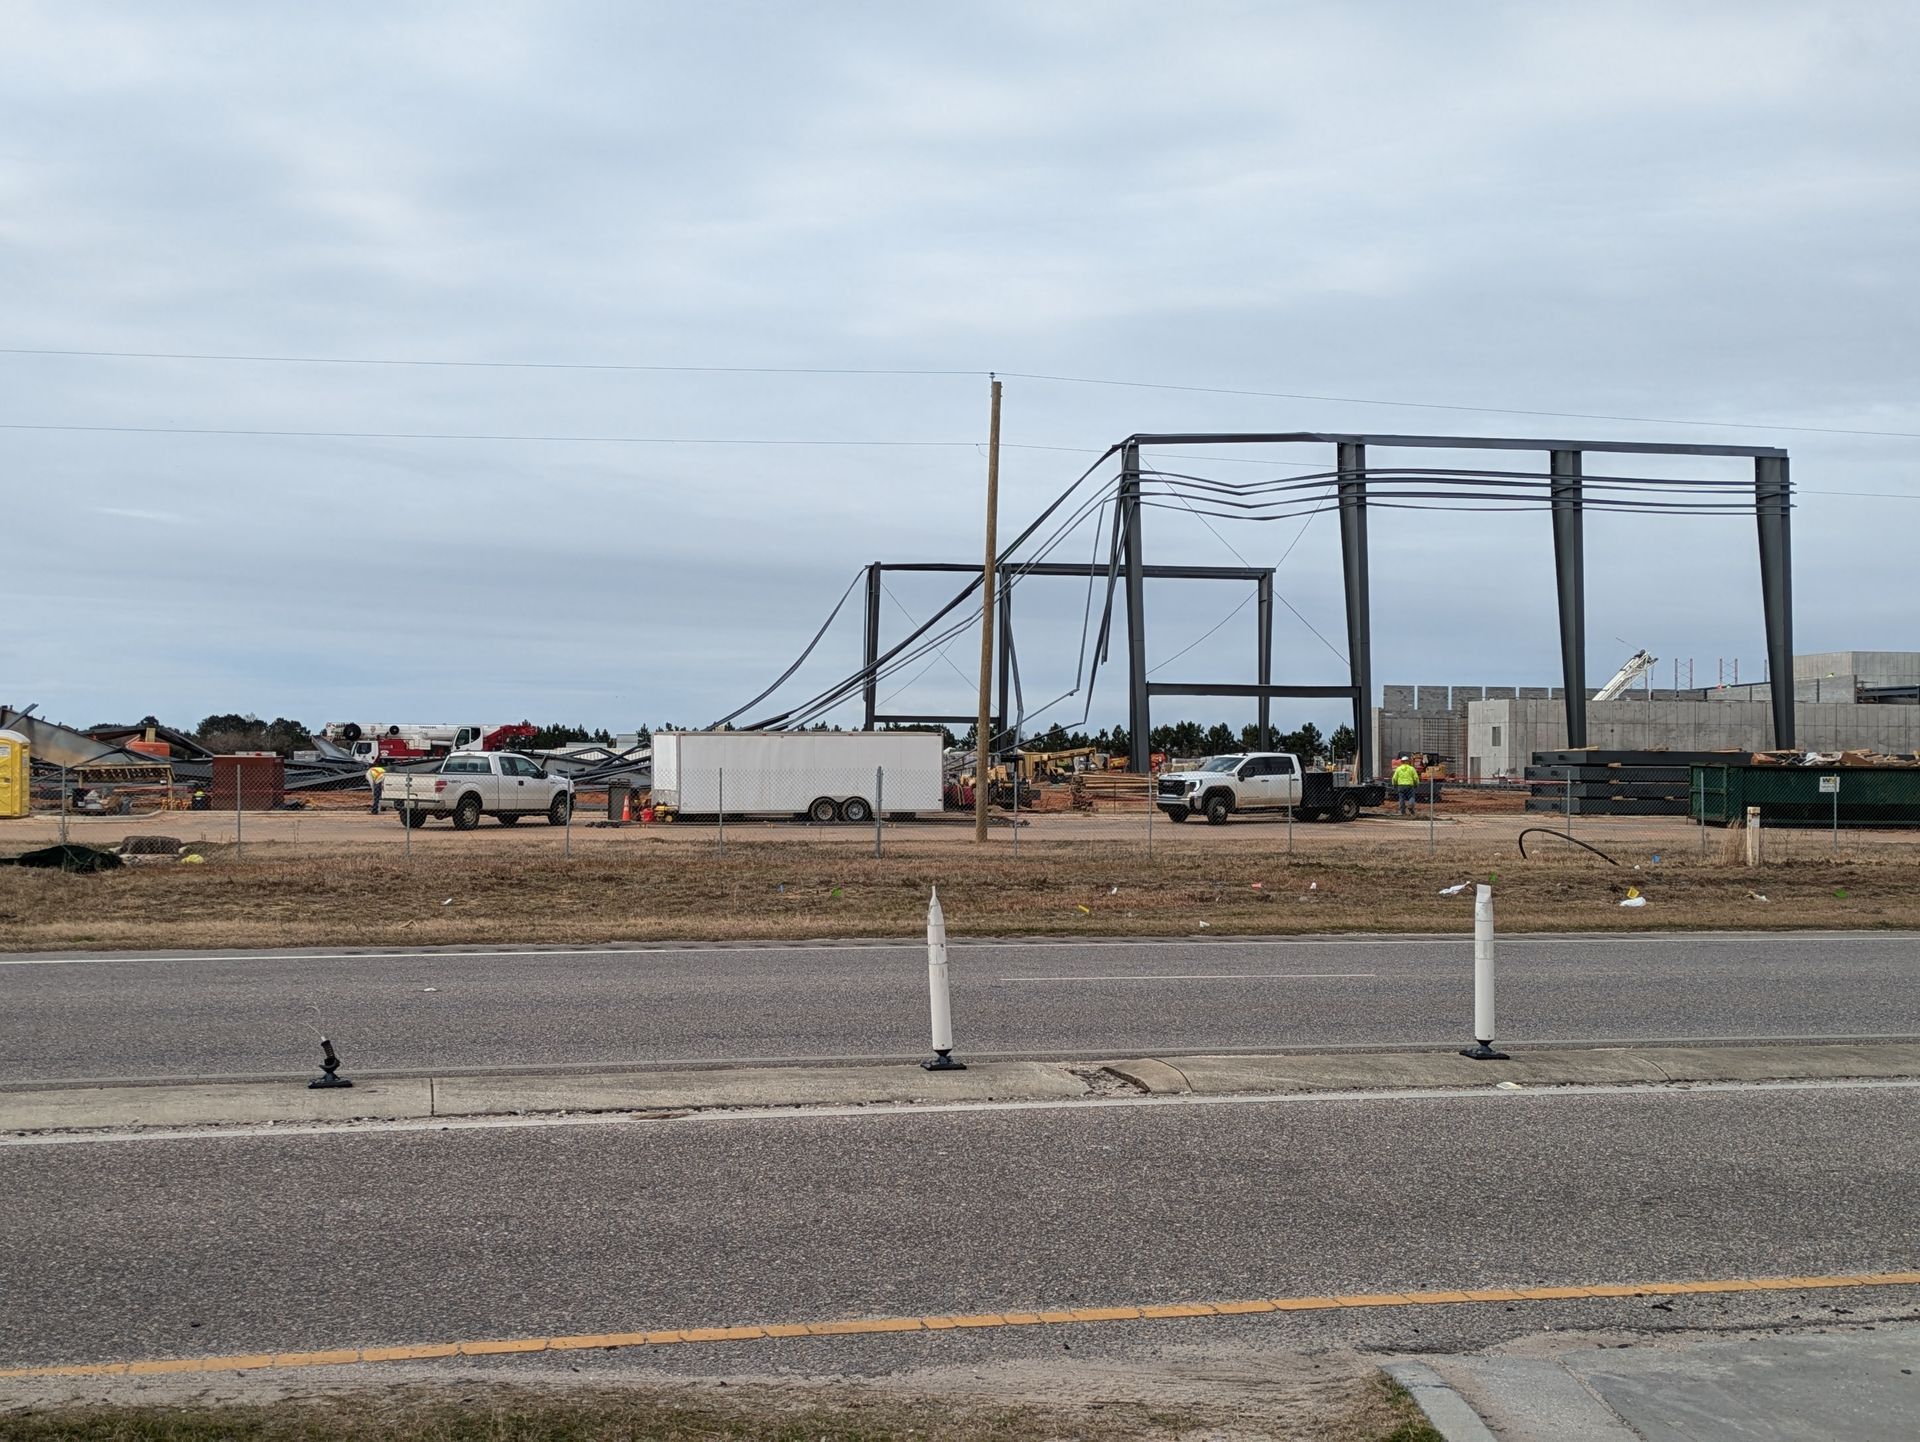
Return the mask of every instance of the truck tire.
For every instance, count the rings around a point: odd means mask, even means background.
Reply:
[[[1296,820],[1303,822],[1310,822],[1317,821],[1323,818],[1323,812],[1317,808],[1303,807],[1296,809],[1294,815]]]
[[[570,794],[562,793],[555,796],[548,809],[547,816],[550,825],[558,827],[568,825],[572,805]]]
[[[452,818],[454,829],[462,831],[472,831],[478,826],[482,810],[480,799],[477,794],[470,793],[460,798],[453,811]]]
[[[850,797],[840,805],[841,819],[850,824],[865,824],[873,819],[872,807],[863,797]]]
[[[503,826],[515,825],[521,818],[521,813],[503,812],[496,815],[496,820]]]
[[[1212,825],[1222,825],[1226,823],[1233,811],[1233,805],[1230,796],[1224,792],[1216,791],[1208,796],[1205,803],[1205,813],[1208,823]]]
[[[1338,796],[1333,813],[1336,820],[1343,822],[1350,822],[1358,818],[1361,809],[1359,797],[1350,792]]]
[[[398,814],[402,825],[412,829],[418,829],[424,826],[429,818],[429,813],[420,809],[409,807],[398,808]]]
[[[1185,807],[1170,807],[1159,807],[1168,820],[1176,824],[1185,823],[1192,813]]]
[[[817,824],[832,824],[840,819],[840,807],[831,797],[820,797],[811,802],[807,810],[808,819]]]

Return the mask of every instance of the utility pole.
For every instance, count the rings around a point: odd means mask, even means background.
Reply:
[[[976,735],[975,797],[975,843],[985,843],[988,831],[988,763],[991,721],[990,710],[994,638],[994,606],[998,582],[997,553],[997,506],[1002,382],[991,377],[991,401],[988,457],[981,642]]]

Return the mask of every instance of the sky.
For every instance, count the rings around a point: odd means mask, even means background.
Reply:
[[[307,722],[704,724],[741,706],[786,669],[866,562],[980,559],[990,371],[1005,378],[1000,534],[1013,535],[1130,432],[1351,431],[1782,445],[1793,454],[1796,650],[1920,649],[1910,538],[1920,526],[1920,8],[1898,4],[953,3],[331,3],[325,6],[0,0],[0,469],[10,514],[0,585],[0,699],[73,724],[244,711]],[[1546,684],[1559,681],[1549,524],[1543,513],[1376,511],[1372,522],[1375,683]],[[1762,677],[1757,548],[1751,518],[1594,515],[1588,522],[1589,683],[1644,646],[1660,657],[1657,683]],[[1346,646],[1335,517],[1245,523],[1152,508],[1142,527],[1149,562],[1277,566],[1276,682],[1341,684]],[[1082,582],[1030,580],[1015,595],[1027,728],[1124,719],[1123,643],[1087,694]],[[1169,580],[1149,587],[1148,661],[1158,680],[1253,680],[1250,587]],[[881,683],[891,711],[971,713],[977,630]],[[819,692],[860,665],[857,591],[808,663],[760,712]],[[1324,450],[1183,452],[1171,468],[1234,480],[1332,464]],[[947,578],[893,575],[882,609],[889,645],[948,598]],[[1250,702],[1162,702],[1157,719],[1251,720]],[[1105,559],[1089,520],[1050,559]],[[1276,721],[1342,719],[1334,702],[1280,706]]]

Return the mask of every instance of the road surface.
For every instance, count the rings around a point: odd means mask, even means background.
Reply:
[[[320,1031],[336,1039],[351,1074],[921,1056],[927,1041],[924,946],[913,943],[301,953],[0,957],[0,1086],[86,1080],[297,1075],[313,1067]],[[954,944],[951,963],[956,1040],[961,1055],[1113,1056],[1230,1050],[1460,1044],[1472,1013],[1470,943],[1451,937],[1248,941]],[[1817,934],[1679,934],[1615,937],[1519,936],[1499,943],[1500,1035],[1514,1042],[1920,1036],[1920,938],[1902,934]]]
[[[1920,1088],[1895,1083],[1714,1090],[1654,1089],[1150,1105],[1127,1103],[821,1115],[783,1113],[493,1128],[0,1143],[0,1239],[9,1305],[0,1310],[0,1367],[735,1325],[1467,1288],[1839,1275],[1912,1269],[1920,1223]],[[645,1352],[646,1363],[692,1371],[799,1370],[873,1375],[931,1362],[1224,1343],[1292,1349],[1337,1340],[1372,1347],[1458,1350],[1549,1326],[1719,1326],[1911,1314],[1920,1286],[1865,1291],[1470,1303],[674,1346]],[[493,1360],[501,1366],[594,1368],[615,1355],[595,1350]]]

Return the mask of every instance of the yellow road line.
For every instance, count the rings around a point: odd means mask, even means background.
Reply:
[[[87,1378],[286,1369],[456,1357],[815,1337],[831,1337],[978,1328],[1044,1326],[1318,1310],[1362,1310],[1476,1303],[1843,1289],[1920,1285],[1920,1271],[1836,1275],[1422,1291],[1072,1308],[1048,1311],[819,1320],[512,1339],[483,1339],[378,1347],[41,1366],[0,1369],[0,1378]]]

